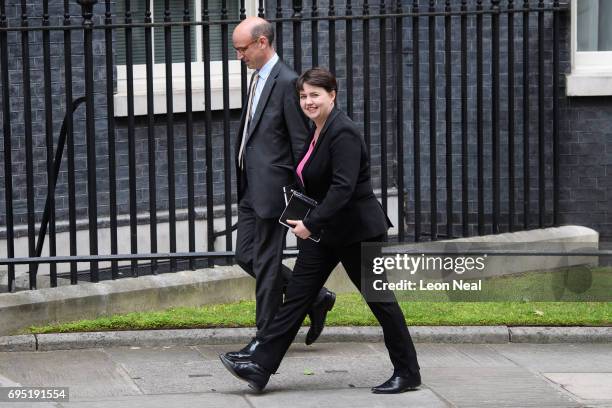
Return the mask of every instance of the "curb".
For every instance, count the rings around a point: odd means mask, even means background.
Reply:
[[[8,336],[0,337],[0,352],[23,351],[37,351],[36,336],[34,335],[16,335],[14,336]]]
[[[612,343],[612,327],[509,327],[510,342],[517,343],[539,343],[543,344],[550,343]]]
[[[190,329],[71,333],[24,335],[0,337],[0,352],[66,350],[110,347],[151,347],[174,346],[240,344],[248,343],[255,334],[255,328],[217,328],[213,329]],[[518,327],[496,326],[411,326],[410,330],[412,338],[418,343],[465,343],[484,344],[529,343],[545,344],[552,343],[612,343],[612,327]],[[381,327],[369,327],[327,327],[318,342],[383,342],[383,335]],[[294,342],[303,343],[307,328],[301,328]]]

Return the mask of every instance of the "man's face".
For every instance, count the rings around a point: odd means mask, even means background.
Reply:
[[[252,38],[250,34],[242,33],[235,33],[233,37],[233,45],[237,54],[237,58],[242,61],[251,69],[259,69],[263,66],[262,62],[263,58],[263,50],[261,42],[263,41],[262,37],[255,39]]]

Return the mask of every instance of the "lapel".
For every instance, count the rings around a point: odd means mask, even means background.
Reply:
[[[303,171],[312,163],[312,158],[315,156],[323,141],[323,139],[332,123],[336,120],[340,112],[335,106],[330,114],[325,123],[323,128],[320,133],[316,144],[312,153],[308,161],[305,165]],[[310,138],[309,143],[312,142],[312,138]],[[314,138],[314,132],[313,135]]]
[[[280,72],[282,62],[279,58],[279,60],[272,69],[267,79],[261,94],[255,111],[252,120],[252,122],[249,126],[249,131],[247,137],[247,143],[257,126],[260,119],[261,119],[262,113],[268,100],[277,78]]]
[[[327,132],[332,123],[333,123],[338,116],[340,112],[336,107],[334,107],[331,112],[325,123],[323,128],[320,133],[316,144],[314,149],[312,153],[312,156],[314,156],[321,145],[323,138]]]
[[[240,125],[238,131],[238,136],[240,136],[236,138],[236,157],[238,157],[238,150],[240,150],[240,143],[242,143],[242,134],[244,131],[244,126],[246,123],[246,108],[251,98],[251,85],[258,71],[254,71],[251,75],[251,80],[248,85],[248,90],[246,100],[243,101],[242,105],[244,108],[240,114]]]

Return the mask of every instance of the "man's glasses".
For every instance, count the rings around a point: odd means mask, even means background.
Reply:
[[[245,46],[241,47],[233,47],[237,52],[243,54],[247,51],[250,46],[258,41],[258,39],[256,39],[252,41]]]

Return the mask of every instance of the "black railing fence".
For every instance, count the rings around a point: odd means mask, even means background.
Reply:
[[[58,285],[58,275],[69,277],[72,285],[82,278],[96,283],[104,273],[115,280],[128,265],[128,275],[212,264],[215,258],[231,259],[235,200],[232,149],[241,102],[246,99],[247,68],[237,62],[231,44],[231,29],[249,13],[268,18],[277,27],[276,52],[299,72],[314,65],[328,66],[340,79],[339,105],[361,125],[370,152],[373,176],[381,202],[395,218],[398,241],[420,241],[539,228],[558,224],[559,180],[560,74],[567,63],[567,5],[557,1],[510,0],[438,1],[303,1],[189,0],[67,0],[63,2],[0,0],[0,56],[3,162],[0,227],[6,250],[0,264],[6,271],[7,291],[15,290],[16,272],[29,273],[29,289],[36,289],[38,264],[48,265],[50,286]],[[80,276],[79,265],[88,265],[87,276]],[[70,265],[64,274],[57,268]]]

